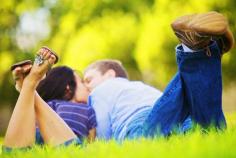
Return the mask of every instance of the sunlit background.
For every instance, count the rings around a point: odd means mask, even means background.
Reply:
[[[60,58],[59,65],[67,65],[81,71],[90,63],[97,59],[110,58],[121,60],[127,69],[131,80],[141,80],[158,88],[163,90],[176,71],[175,57],[175,53],[174,49],[178,41],[170,27],[170,23],[177,17],[186,14],[216,10],[228,17],[233,34],[235,35],[236,29],[236,1],[232,0],[159,0],[2,0],[0,3],[0,133],[4,133],[10,115],[18,94],[14,89],[14,85],[9,68],[11,64],[26,59],[33,59],[35,53],[40,47],[45,45],[51,48],[59,54]],[[223,103],[225,112],[231,112],[236,111],[236,48],[225,54],[222,61],[223,65],[223,74],[224,86]]]

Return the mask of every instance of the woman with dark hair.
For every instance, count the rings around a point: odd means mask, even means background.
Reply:
[[[35,141],[36,121],[42,136],[45,143],[53,146],[68,145],[72,143],[81,144],[80,140],[62,118],[58,116],[58,114],[50,108],[44,100],[37,94],[36,88],[48,70],[58,59],[57,55],[47,48],[43,47],[39,51],[33,65],[31,61],[26,61],[13,65],[11,68],[16,85],[16,88],[20,93],[16,103],[5,135],[3,144],[2,149],[3,152],[8,152],[14,149],[28,149],[34,145]]]
[[[96,135],[96,131],[95,127],[97,126],[95,112],[91,106],[86,105],[89,93],[89,91],[84,85],[79,75],[74,71],[70,68],[66,66],[60,66],[50,70],[45,78],[38,84],[37,90],[42,99],[47,102],[50,107],[62,118],[79,138],[83,139],[87,137],[89,142],[94,140]],[[38,141],[41,142],[42,140],[37,128],[36,134]]]

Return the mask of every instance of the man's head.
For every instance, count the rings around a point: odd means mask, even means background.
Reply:
[[[99,60],[91,64],[85,69],[84,74],[84,82],[87,87],[91,90],[104,81],[108,79],[114,78],[117,77],[128,78],[128,77],[127,73],[121,62],[117,60]]]

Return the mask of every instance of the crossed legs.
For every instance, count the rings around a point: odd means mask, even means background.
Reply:
[[[208,128],[212,126],[218,129],[223,129],[226,127],[226,123],[222,108],[222,85],[221,62],[221,58],[223,54],[231,49],[234,43],[234,38],[229,28],[227,20],[222,14],[215,12],[208,12],[208,13],[188,15],[179,18],[172,23],[172,28],[182,44],[176,47],[176,51],[178,70],[177,74],[169,84],[165,90],[162,97],[156,102],[152,110],[144,124],[144,134],[147,136],[153,136],[159,133],[164,135],[168,135],[185,120],[187,116],[191,116],[192,120],[200,125],[204,128]],[[183,45],[186,46],[192,50],[191,52],[185,51]]]
[[[212,126],[222,130],[226,125],[224,115],[222,109],[222,104],[221,99],[222,95],[221,58],[221,51],[215,41],[208,46],[213,56],[207,57],[205,48],[194,53],[188,52],[184,52],[180,44],[177,48],[177,56],[178,70],[179,70],[173,79],[169,84],[165,90],[162,96],[155,104],[144,125],[144,134],[147,136],[153,136],[157,134],[166,135],[164,136],[171,134],[172,131],[180,126],[189,115],[192,118],[193,122],[197,123],[203,127],[203,128],[207,128]]]

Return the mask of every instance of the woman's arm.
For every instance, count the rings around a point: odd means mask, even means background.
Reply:
[[[40,131],[45,143],[49,143],[54,146],[61,144],[69,140],[76,139],[77,137],[70,128],[60,116],[54,111],[48,105],[39,95],[36,91],[35,94],[35,111],[39,127]]]
[[[95,141],[96,135],[96,128],[93,128],[89,130],[89,133],[87,139],[89,143],[93,143],[91,142]]]

